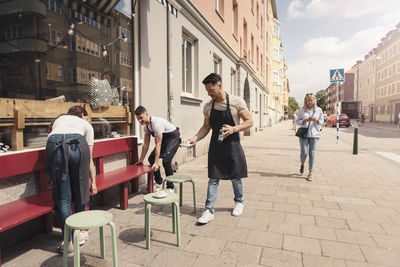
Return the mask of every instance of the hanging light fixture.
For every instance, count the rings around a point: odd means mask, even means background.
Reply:
[[[74,24],[71,24],[69,29],[68,29],[67,33],[71,36],[74,34],[74,30],[75,26]]]
[[[102,53],[103,57],[107,57],[108,55],[108,51],[107,51],[105,46],[103,46],[102,51]]]
[[[128,39],[124,33],[123,34],[122,32],[121,37],[124,42],[127,42],[128,40]]]

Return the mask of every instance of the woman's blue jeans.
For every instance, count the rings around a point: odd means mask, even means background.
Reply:
[[[302,164],[304,164],[306,160],[307,156],[308,153],[309,155],[309,171],[313,171],[314,169],[315,159],[316,149],[316,145],[319,139],[320,138],[299,138],[300,142],[301,151],[300,156],[300,160]]]
[[[211,179],[210,177],[208,184],[207,197],[205,205],[205,208],[209,210],[210,212],[214,214],[215,209],[214,208],[218,195],[219,179]],[[243,192],[242,181],[239,177],[239,179],[231,179],[234,193],[234,201],[237,202],[243,203]]]
[[[68,160],[69,166],[65,166],[69,170],[64,180],[61,179],[64,171],[64,157],[61,149],[58,149],[54,154],[55,180],[53,184],[58,187],[56,188],[58,193],[56,206],[58,207],[58,216],[63,234],[64,234],[64,229],[65,221],[72,213],[71,205],[72,203],[72,196],[80,196],[80,182],[79,177],[80,155],[80,151],[75,143],[74,144],[69,145],[69,158]],[[68,142],[81,136],[76,134],[70,134],[60,135],[58,134],[50,136],[48,141],[53,142],[62,142],[60,141]],[[81,198],[77,197],[79,199],[74,199],[74,203],[75,213],[83,211],[86,209],[86,204],[81,204]],[[69,240],[72,240],[72,233],[70,230],[69,235]]]

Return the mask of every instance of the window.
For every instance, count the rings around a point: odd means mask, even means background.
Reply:
[[[259,48],[257,45],[256,52],[256,67],[258,71],[259,68]]]
[[[260,21],[261,19],[260,26],[261,30],[260,33],[262,39],[263,37],[263,18],[261,15]]]
[[[254,0],[251,0],[251,11],[253,14],[254,16]]]
[[[122,52],[120,52],[119,55],[119,64],[125,66],[130,67],[131,69],[132,65],[132,56]]]
[[[193,66],[194,46],[194,42],[192,39],[185,35],[183,35],[182,40],[182,92],[185,93],[189,94],[193,94],[193,82],[194,70]]]
[[[4,28],[4,39],[6,40],[10,40],[17,39],[21,37],[22,29],[22,28],[21,24],[15,24],[13,25],[6,25]]]
[[[274,26],[273,33],[275,37],[279,38],[280,34],[279,29],[279,25],[276,23],[274,23]]]
[[[231,94],[233,94],[239,96],[237,93],[238,93],[236,87],[236,70],[232,68],[231,69],[231,79],[230,90]]]
[[[391,93],[394,94],[395,92],[395,84],[392,84],[392,88]]]
[[[237,0],[233,0],[233,33],[236,38],[238,37],[238,5],[236,1]]]
[[[254,62],[254,38],[252,34],[251,37],[251,61]]]
[[[98,57],[100,57],[100,49],[99,45],[79,35],[77,35],[72,39],[76,39],[72,42],[71,48],[72,50],[82,52],[86,54],[92,55]]]
[[[246,20],[243,20],[243,48],[247,55],[247,25]]]
[[[279,58],[280,57],[279,52],[279,48],[274,46],[273,51],[273,57],[275,61],[280,61]]]
[[[277,85],[278,83],[279,85],[279,72],[278,70],[274,70],[273,73],[273,83]]]
[[[222,62],[221,58],[220,58],[215,54],[214,53],[213,60],[213,72],[218,74],[221,75],[222,71]]]
[[[47,80],[58,81],[62,82],[64,80],[63,77],[63,67],[60,65],[59,65],[52,63],[47,62],[46,65],[46,76]]]
[[[216,10],[218,14],[222,17],[224,16],[224,0],[216,0]]]
[[[49,45],[58,46],[58,47],[62,47],[62,33],[51,28],[52,27],[47,27],[46,34],[46,40],[47,40]]]
[[[90,25],[95,28],[100,29],[102,24],[101,24],[94,19],[87,17],[80,13],[76,11],[70,11],[73,12],[73,17],[79,21],[85,22],[85,23]]]
[[[394,76],[396,72],[396,65],[395,63],[392,67],[392,75]]]
[[[126,87],[127,92],[128,91],[132,91],[133,89],[133,84],[132,80],[124,78],[120,78],[120,86],[122,87]]]
[[[61,7],[58,2],[57,0],[44,0],[45,5],[47,9],[52,11],[60,15],[61,15]]]
[[[128,44],[129,43],[132,43],[132,33],[125,28],[120,26],[119,29],[119,34],[120,36],[124,35],[127,39]]]
[[[100,73],[95,71],[90,70],[78,67],[72,69],[72,80],[74,83],[89,84],[91,78],[95,78],[99,79],[100,77]]]

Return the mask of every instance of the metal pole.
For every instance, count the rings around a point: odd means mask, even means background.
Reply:
[[[358,154],[358,124],[357,126],[354,130],[353,148],[353,154],[356,155]]]
[[[336,111],[337,115],[337,145],[339,142],[339,84],[337,81],[336,85],[337,89],[337,101],[336,105],[337,113]]]

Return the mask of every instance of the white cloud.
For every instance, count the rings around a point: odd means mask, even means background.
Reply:
[[[116,7],[117,10],[125,15],[129,17],[131,16],[131,0],[120,0]]]
[[[357,61],[363,59],[364,55],[366,54],[379,43],[379,40],[390,30],[395,27],[379,26],[357,32],[350,38],[346,40],[341,40],[340,38],[333,36],[322,37],[309,39],[301,48],[299,54],[299,59],[292,62],[288,61],[288,76],[290,81],[291,91],[291,95],[295,97],[301,104],[305,94],[309,92],[316,92],[320,90],[325,89],[329,86],[329,69],[340,68],[350,69]]]
[[[304,18],[308,19],[325,18],[329,19],[336,18],[350,18],[355,19],[365,15],[380,12],[387,10],[394,10],[399,18],[400,0],[312,0],[306,5],[304,5],[302,0],[293,0],[288,7],[288,18],[291,19]]]

